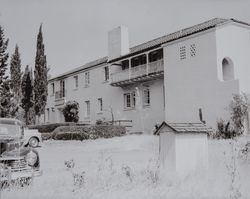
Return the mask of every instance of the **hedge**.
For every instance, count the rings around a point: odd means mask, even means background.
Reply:
[[[109,138],[117,136],[121,136],[125,134],[127,129],[123,126],[109,125],[89,125],[87,126],[64,126],[58,127],[53,131],[52,135],[52,139],[59,140],[81,140],[90,139],[105,138]]]
[[[27,127],[30,129],[36,129],[41,133],[50,133],[54,131],[57,127],[64,126],[80,125],[86,125],[84,124],[77,124],[73,122],[66,122],[62,123],[55,123],[47,124],[35,125],[31,125]]]

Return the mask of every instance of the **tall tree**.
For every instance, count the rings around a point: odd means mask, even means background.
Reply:
[[[11,56],[10,67],[10,76],[13,93],[16,95],[14,96],[20,99],[21,93],[21,62],[19,50],[18,45],[16,45],[14,54]]]
[[[0,117],[6,117],[10,116],[11,100],[12,95],[11,97],[10,83],[6,74],[8,57],[9,57],[8,53],[6,52],[8,44],[8,39],[5,39],[4,32],[3,28],[0,25]]]
[[[30,120],[30,113],[32,112],[33,104],[33,89],[32,76],[32,72],[33,71],[29,70],[29,66],[26,66],[25,71],[22,78],[21,88],[22,94],[21,106],[24,110],[24,117],[26,125],[28,125],[32,123]]]
[[[45,109],[47,98],[47,65],[45,51],[43,41],[42,24],[39,29],[39,32],[37,36],[37,48],[35,62],[34,81],[34,92],[35,112],[39,119],[42,113],[43,115],[45,111]]]
[[[11,117],[13,116],[13,112],[16,112],[16,110],[14,110],[16,107],[14,102],[13,101],[13,95],[11,91],[10,84],[10,80],[7,79],[2,83],[0,97],[0,117]]]

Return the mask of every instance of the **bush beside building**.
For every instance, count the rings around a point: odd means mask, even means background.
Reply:
[[[51,137],[52,139],[59,140],[82,140],[89,139],[106,138],[110,138],[123,135],[126,133],[126,129],[124,126],[106,125],[90,125],[86,126],[64,126],[58,127],[52,132]]]

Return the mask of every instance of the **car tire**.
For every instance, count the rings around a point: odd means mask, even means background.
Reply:
[[[29,146],[34,148],[38,146],[39,144],[39,142],[37,138],[35,137],[31,137],[29,140],[28,145],[29,143]]]

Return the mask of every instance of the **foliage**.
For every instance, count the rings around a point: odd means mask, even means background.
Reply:
[[[230,139],[236,137],[237,134],[232,127],[231,123],[229,122],[231,121],[225,122],[224,120],[220,119],[221,120],[217,121],[217,130],[215,134],[211,136],[214,138],[220,139],[218,138],[226,139]]]
[[[42,29],[42,24],[39,29],[39,32],[37,38],[37,48],[35,62],[35,68],[34,75],[35,73],[34,86],[34,90],[35,114],[39,116],[45,112],[45,108],[47,99],[47,73],[47,65],[46,56],[44,50],[43,38]]]
[[[21,107],[23,108],[25,113],[24,117],[26,125],[32,124],[32,118],[34,118],[34,114],[32,114],[32,109],[34,104],[33,101],[33,87],[32,76],[32,72],[30,71],[28,66],[26,66],[25,72],[22,78],[21,88],[22,94]]]
[[[15,112],[16,112],[16,108],[15,104],[13,100],[13,94],[11,93],[10,82],[9,80],[5,80],[1,86],[1,90],[2,92],[0,96],[0,117],[12,117],[12,113]]]
[[[74,168],[75,164],[75,163],[74,159],[72,159],[64,161],[64,163],[66,167],[68,170]]]
[[[2,117],[6,117],[10,116],[10,112],[11,104],[10,105],[11,98],[10,83],[6,74],[8,57],[9,57],[8,53],[6,52],[8,44],[8,38],[6,41],[4,35],[4,31],[2,27],[0,25],[0,116]]]
[[[235,95],[233,95],[233,99],[230,104],[229,106],[231,114],[231,118],[234,130],[235,130],[238,135],[241,135],[244,131],[244,122],[247,117],[248,112],[250,105],[249,101],[246,95],[244,93],[240,95],[239,94]]]
[[[79,112],[79,106],[78,102],[74,101],[68,101],[62,111],[66,122],[78,122],[79,118],[78,114]]]
[[[36,129],[41,133],[50,133],[54,131],[57,127],[64,126],[75,125],[75,123],[51,123],[49,124],[34,125],[30,125],[29,128],[30,129]]]
[[[111,123],[106,121],[106,119],[104,118],[102,119],[100,119],[96,120],[96,125],[109,125],[113,123],[111,121]]]
[[[246,95],[245,94],[237,95],[236,94],[232,96],[234,97],[230,103],[229,108],[231,116],[230,121],[225,122],[224,120],[220,119],[217,123],[217,130],[216,134],[212,135],[213,138],[215,138],[230,139],[240,135],[244,132],[244,123],[247,118],[248,114],[248,111],[250,106],[249,101]]]
[[[242,195],[240,187],[241,189],[241,187],[239,183],[240,179],[239,169],[238,166],[236,154],[237,154],[238,150],[236,146],[237,141],[236,139],[232,139],[232,141],[230,141],[231,149],[230,157],[230,161],[226,165],[227,171],[230,177],[230,189],[229,187],[230,193],[230,199],[236,199],[241,198]]]
[[[10,73],[11,85],[13,92],[15,96],[15,97],[20,99],[21,95],[21,75],[22,77],[21,70],[21,62],[19,50],[18,45],[16,45],[14,54],[11,56],[10,67]]]
[[[56,140],[82,140],[89,139],[106,138],[110,138],[124,135],[126,131],[125,127],[121,126],[107,125],[89,125],[87,126],[63,126],[56,128],[53,132],[52,138]]]
[[[8,44],[8,38],[6,41],[4,35],[4,31],[2,27],[0,25],[0,92],[3,92],[1,91],[2,87],[4,81],[7,80],[8,76],[6,76],[7,64],[8,58],[9,56],[7,52],[6,52]]]

